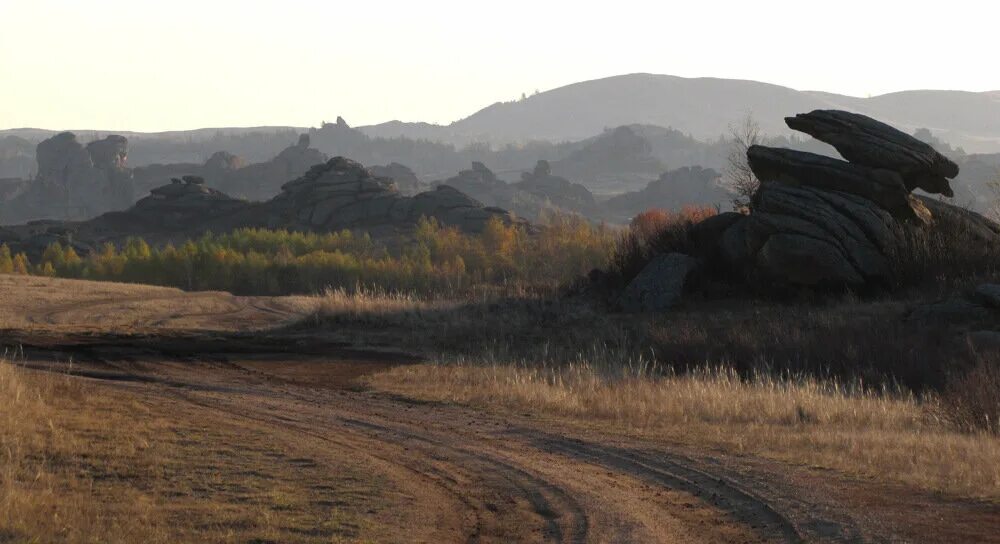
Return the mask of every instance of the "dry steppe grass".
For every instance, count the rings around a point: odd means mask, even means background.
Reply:
[[[623,432],[672,443],[720,449],[730,453],[758,455],[793,463],[820,466],[881,481],[900,483],[964,497],[1000,500],[1000,437],[988,434],[967,434],[938,416],[938,401],[933,398],[919,399],[902,391],[868,391],[861,386],[801,377],[776,378],[764,374],[745,379],[726,369],[703,370],[682,375],[658,374],[641,362],[621,365],[612,373],[607,361],[551,367],[524,361],[506,363],[477,360],[400,367],[366,378],[372,387],[419,400],[450,402],[546,417],[578,425],[595,426],[613,433]]]
[[[383,293],[349,294],[337,292],[320,299],[316,320],[362,343],[398,341],[442,363],[401,367],[365,378],[372,387],[408,397],[547,416],[578,424],[597,424],[611,432],[626,431],[655,439],[835,469],[847,473],[965,497],[1000,500],[1000,439],[987,426],[968,424],[999,398],[995,384],[982,377],[995,375],[996,361],[988,354],[978,354],[945,329],[926,330],[906,320],[907,301],[860,301],[851,297],[803,304],[766,304],[747,300],[725,305],[709,301],[659,316],[611,315],[578,300],[551,298],[487,298],[459,303]],[[969,399],[970,382],[981,385]]]
[[[140,415],[138,407],[123,399],[100,398],[81,382],[64,375],[30,373],[9,363],[0,361],[0,541],[63,542],[164,542],[163,521],[146,494],[128,486],[117,487],[114,493],[106,493],[108,479],[146,479],[156,471],[148,435],[131,426],[129,415]]]
[[[314,447],[290,436],[180,401],[57,373],[34,371],[0,360],[0,542],[130,543],[225,542],[364,542],[379,525],[362,514],[379,502],[379,484],[353,466],[334,459],[304,465],[304,450]],[[328,494],[353,498],[343,506],[331,506]]]

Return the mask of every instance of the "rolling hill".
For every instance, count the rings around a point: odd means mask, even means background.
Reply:
[[[387,137],[406,136],[461,144],[476,141],[504,142],[534,140],[565,141],[586,138],[607,128],[631,124],[644,124],[671,127],[699,139],[713,139],[727,132],[730,125],[750,112],[767,133],[777,135],[791,133],[781,121],[784,116],[816,109],[842,109],[867,114],[910,132],[920,128],[929,128],[940,138],[973,152],[995,151],[1000,145],[1000,92],[982,92],[918,90],[893,93],[869,98],[860,98],[815,91],[800,91],[777,85],[753,81],[710,78],[685,78],[667,75],[629,74],[567,85],[514,102],[498,102],[447,126],[394,122],[360,128],[367,134]]]

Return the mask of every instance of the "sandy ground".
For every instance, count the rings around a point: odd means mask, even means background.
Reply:
[[[153,501],[178,511],[172,522],[178,540],[199,541],[200,519],[178,506],[192,497],[208,496],[217,508],[241,509],[246,491],[260,479],[281,490],[299,522],[278,529],[278,541],[327,542],[341,538],[401,542],[1000,542],[1000,507],[844,477],[828,471],[627,438],[621,434],[539,420],[530,414],[498,415],[457,406],[416,402],[356,387],[357,376],[414,360],[405,356],[359,351],[313,339],[230,333],[284,323],[295,313],[296,303],[279,299],[247,299],[220,293],[184,294],[176,291],[133,287],[87,292],[87,283],[73,283],[76,293],[50,297],[24,295],[64,286],[46,282],[20,290],[18,282],[0,276],[0,299],[29,325],[9,325],[0,340],[23,347],[23,364],[35,369],[65,371],[71,358],[74,373],[110,394],[140,399],[173,429],[185,429],[198,422],[201,434],[184,442],[186,464],[174,459],[150,493]],[[121,337],[123,319],[132,323]]]

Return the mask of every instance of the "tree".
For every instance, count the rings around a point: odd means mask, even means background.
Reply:
[[[759,187],[760,183],[750,167],[747,157],[747,150],[752,146],[761,143],[762,137],[759,125],[749,112],[738,124],[730,127],[729,150],[725,170],[725,181],[729,188],[735,195],[732,201],[734,209],[739,210],[749,209],[752,205],[752,200]]]
[[[13,272],[13,259],[9,247],[5,244],[0,245],[0,273],[8,274]]]
[[[27,257],[24,253],[18,253],[13,259],[12,272],[15,274],[26,275],[30,273],[31,264]]]

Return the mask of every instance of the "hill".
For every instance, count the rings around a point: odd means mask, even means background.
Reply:
[[[447,141],[458,144],[479,141],[500,142],[538,140],[560,141],[586,138],[609,127],[632,124],[648,124],[671,127],[699,139],[713,139],[726,132],[730,124],[749,113],[760,121],[764,132],[775,135],[790,134],[781,120],[792,113],[817,109],[840,109],[857,112],[881,119],[908,132],[921,128],[929,128],[944,139],[972,151],[993,151],[1000,145],[1000,93],[926,90],[905,91],[867,98],[861,98],[814,91],[800,91],[777,85],[753,81],[715,78],[689,78],[652,74],[628,74],[572,84],[537,94],[520,101],[496,103],[452,124],[432,130],[433,125],[396,122],[361,128],[366,132],[384,137],[401,136]]]

